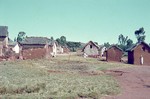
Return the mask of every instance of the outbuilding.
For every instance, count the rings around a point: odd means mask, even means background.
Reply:
[[[112,61],[121,62],[122,55],[123,53],[122,49],[115,45],[114,45],[110,47],[106,50],[106,61]]]
[[[141,43],[138,43],[134,45],[126,51],[128,51],[128,62],[129,64],[142,65],[149,65],[150,67],[150,47],[147,43],[143,42],[139,42]]]

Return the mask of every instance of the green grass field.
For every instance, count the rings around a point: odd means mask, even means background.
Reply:
[[[99,61],[98,59],[88,58],[85,59],[81,57],[77,56],[60,56],[55,58],[49,59],[44,59],[26,60],[22,60],[7,62],[1,62],[0,65],[0,95],[1,99],[77,99],[81,98],[92,99],[98,99],[106,95],[114,95],[119,93],[120,92],[120,88],[117,82],[112,76],[104,74],[102,70],[104,70],[116,68],[123,68],[130,67],[129,65],[118,63],[110,63]]]

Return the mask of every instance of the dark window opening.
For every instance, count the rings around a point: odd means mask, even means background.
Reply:
[[[145,47],[142,47],[142,50],[145,51]]]
[[[92,48],[92,45],[90,45],[90,48]]]

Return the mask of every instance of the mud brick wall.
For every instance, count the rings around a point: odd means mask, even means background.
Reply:
[[[64,53],[69,53],[71,51],[69,49],[64,47],[63,50]]]
[[[128,63],[137,65],[141,65],[140,60],[141,54],[143,57],[143,61],[144,59],[143,65],[147,65],[150,66],[150,51],[149,47],[148,47],[144,45],[139,45],[134,51],[130,52],[128,52]]]
[[[47,53],[48,55],[48,50],[44,48],[37,48],[35,49],[26,49],[22,51],[23,60],[24,59],[34,59],[46,57]]]
[[[106,51],[106,61],[112,61],[121,62],[121,59],[123,52],[118,49],[119,48],[113,47],[109,49]]]

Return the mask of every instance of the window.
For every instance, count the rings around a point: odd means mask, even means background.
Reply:
[[[142,50],[145,51],[145,47],[142,47]]]
[[[90,48],[92,48],[92,45],[90,45]]]

